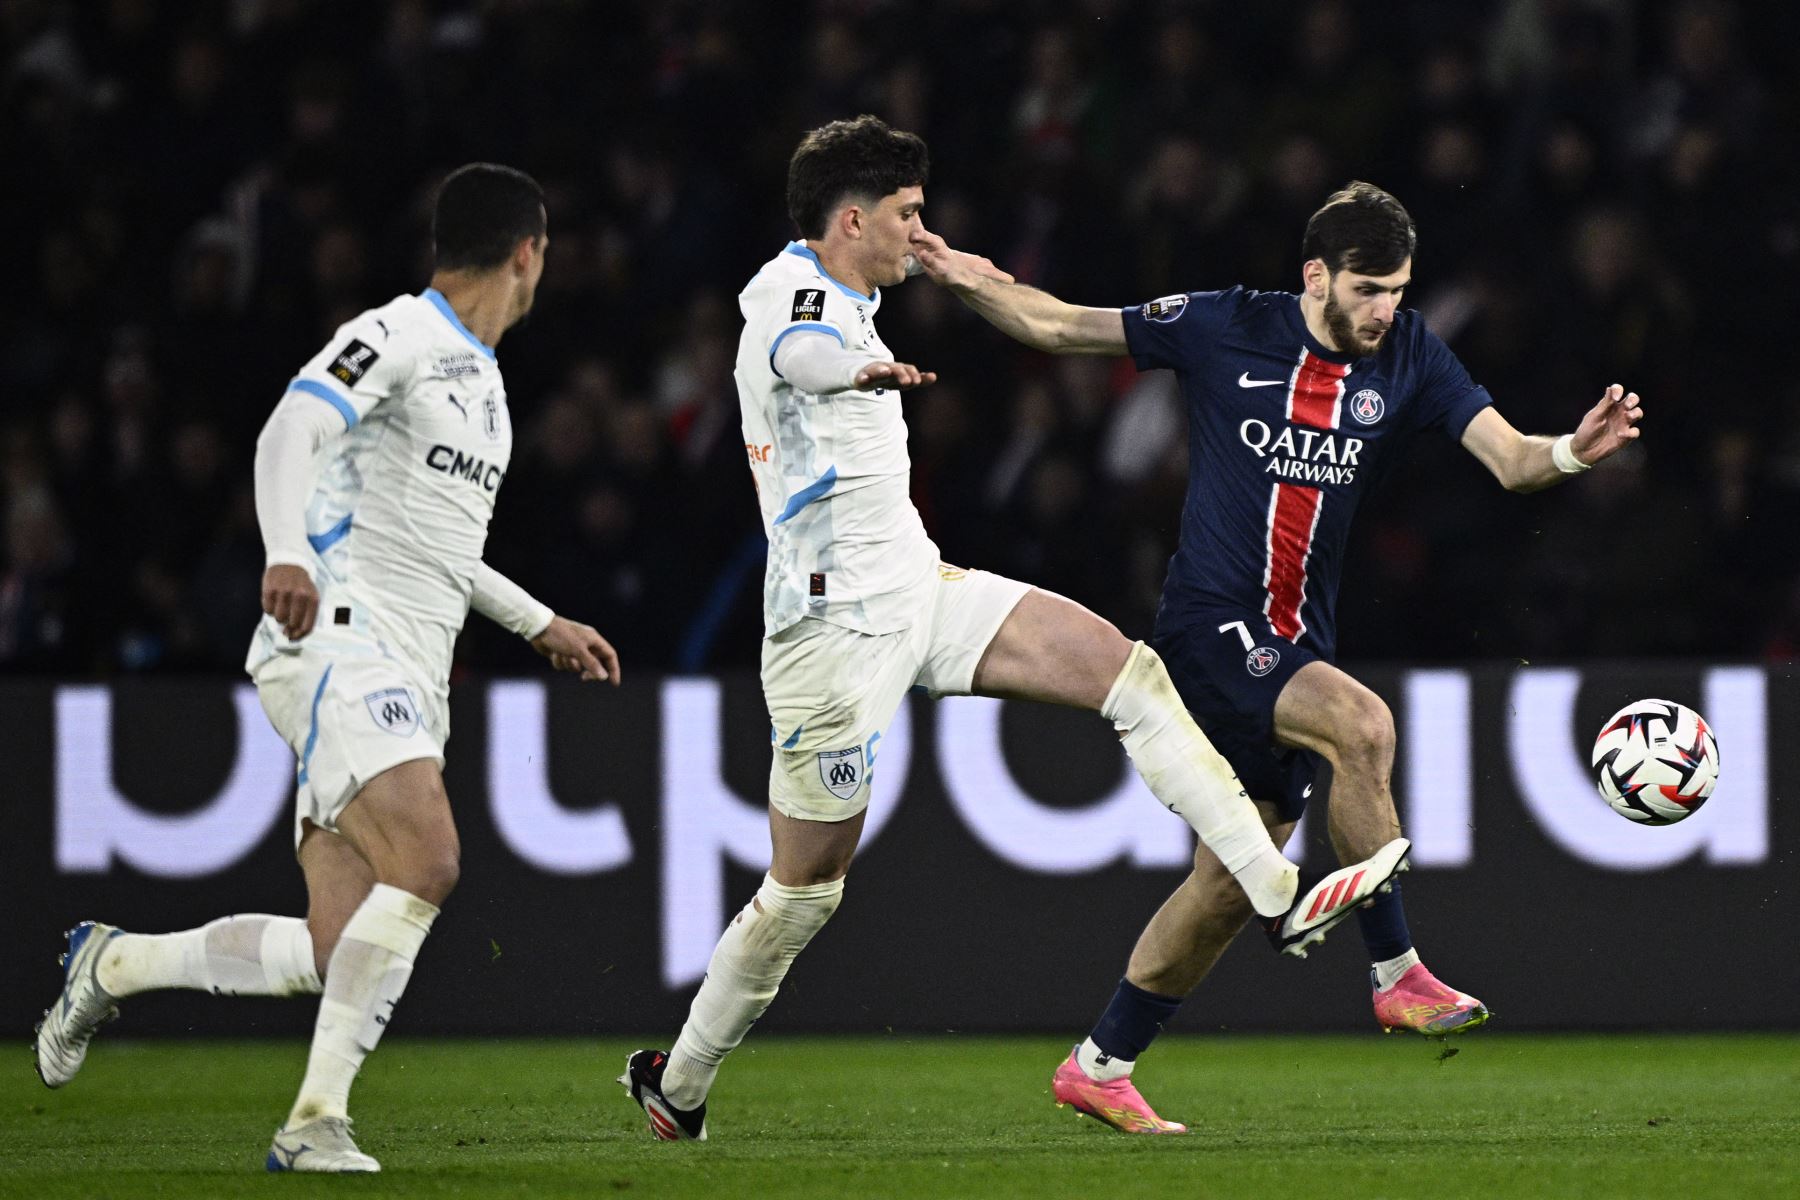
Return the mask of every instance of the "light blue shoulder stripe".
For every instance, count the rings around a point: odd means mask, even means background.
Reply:
[[[872,294],[863,294],[837,280],[826,271],[816,253],[800,241],[792,241],[785,247],[783,251],[811,260],[820,276],[828,281],[842,293],[851,298],[871,304],[879,297],[879,288]]]
[[[837,471],[833,465],[817,480],[789,498],[782,512],[775,520],[774,525],[781,525],[796,515],[809,504],[825,495],[837,481]]]
[[[829,334],[837,339],[841,347],[846,342],[842,332],[834,326],[824,322],[809,321],[796,323],[786,327],[776,336],[769,349],[769,357],[771,368],[779,378],[781,372],[775,368],[774,357],[783,340],[793,333],[807,331]]]
[[[325,401],[333,406],[345,420],[347,429],[355,427],[359,421],[358,413],[346,400],[326,385],[310,379],[296,378],[287,386],[290,392],[300,392],[314,396]]]
[[[497,360],[497,354],[494,349],[483,342],[465,326],[443,294],[436,289],[428,287],[420,296],[432,304],[463,337],[476,347],[490,360]]]

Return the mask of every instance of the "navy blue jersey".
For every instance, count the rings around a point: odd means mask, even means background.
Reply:
[[[1171,296],[1123,310],[1126,341],[1139,369],[1169,368],[1176,371],[1189,418],[1189,474],[1178,549],[1172,560],[1156,624],[1159,631],[1181,628],[1224,610],[1261,615],[1270,631],[1331,660],[1336,652],[1335,603],[1350,522],[1362,496],[1416,430],[1435,429],[1454,441],[1491,398],[1414,311],[1400,311],[1375,356],[1360,358],[1334,353],[1309,336],[1295,294],[1236,289]]]

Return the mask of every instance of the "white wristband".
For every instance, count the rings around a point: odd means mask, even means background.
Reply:
[[[1552,446],[1552,460],[1557,469],[1565,474],[1577,474],[1591,469],[1592,464],[1581,462],[1572,450],[1573,434],[1565,434],[1555,440]]]

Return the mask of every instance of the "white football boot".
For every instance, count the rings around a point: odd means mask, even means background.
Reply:
[[[351,1137],[349,1117],[321,1117],[293,1129],[284,1128],[276,1132],[265,1162],[268,1172],[365,1173],[379,1172],[381,1168],[377,1160],[359,1150]]]
[[[46,1086],[55,1089],[68,1083],[82,1067],[90,1039],[101,1024],[119,1015],[116,1001],[97,982],[97,967],[106,944],[123,931],[98,922],[82,922],[67,933],[68,947],[60,960],[65,969],[65,980],[61,995],[36,1026],[35,1069]]]
[[[1376,895],[1391,891],[1394,876],[1408,868],[1409,839],[1399,837],[1382,846],[1371,858],[1334,870],[1309,887],[1303,886],[1293,905],[1282,916],[1264,919],[1265,932],[1279,953],[1305,958],[1309,946],[1322,942],[1327,932]]]

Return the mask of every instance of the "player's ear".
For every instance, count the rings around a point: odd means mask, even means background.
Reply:
[[[1324,300],[1329,294],[1331,272],[1323,259],[1316,258],[1307,261],[1303,266],[1303,279],[1307,294],[1315,300]]]
[[[864,233],[864,212],[859,205],[852,204],[847,206],[840,212],[839,221],[842,232],[847,236],[853,239],[860,239]]]

